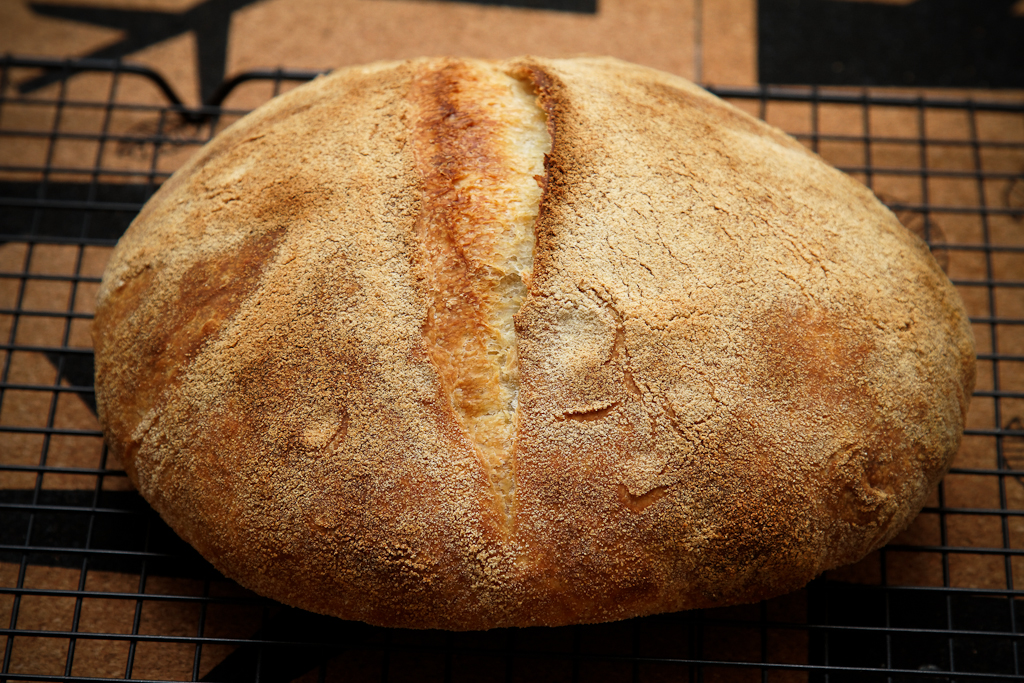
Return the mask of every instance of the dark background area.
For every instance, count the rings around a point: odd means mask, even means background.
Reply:
[[[903,6],[833,0],[760,0],[758,5],[759,69],[761,83],[943,87],[1024,88],[1024,17],[1014,15],[1014,0],[918,0]]]

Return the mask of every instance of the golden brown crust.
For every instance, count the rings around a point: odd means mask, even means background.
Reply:
[[[927,252],[866,189],[826,165],[794,141],[676,77],[608,59],[554,60],[524,58],[501,63],[424,60],[347,69],[281,97],[230,128],[166,183],[119,244],[101,288],[96,328],[98,402],[106,433],[138,487],[170,524],[223,572],[259,592],[307,609],[385,625],[463,629],[604,621],[642,614],[757,600],[799,587],[825,569],[858,559],[907,525],[957,450],[974,377],[973,342],[966,315],[952,286]],[[531,83],[548,118],[553,147],[546,160],[532,279],[516,324],[520,370],[515,448],[507,454],[516,490],[508,515],[495,503],[490,475],[457,412],[423,330],[436,299],[423,269],[424,215],[434,210],[429,169],[423,167],[425,85],[477,68],[495,69]]]

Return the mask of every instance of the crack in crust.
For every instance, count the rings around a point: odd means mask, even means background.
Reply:
[[[636,514],[640,514],[647,508],[661,498],[668,494],[670,485],[665,485],[657,486],[641,494],[635,495],[631,494],[626,485],[620,483],[618,486],[618,494],[620,503],[632,512]]]
[[[451,61],[428,65],[416,80],[411,98],[416,111],[412,129],[415,153],[423,190],[423,210],[417,225],[422,262],[422,277],[428,292],[428,309],[423,331],[428,350],[456,415],[488,471],[498,510],[509,523],[514,486],[513,457],[519,379],[518,352],[513,318],[524,302],[533,265],[534,231],[544,180],[544,155],[551,149],[546,120],[529,85],[481,62]]]

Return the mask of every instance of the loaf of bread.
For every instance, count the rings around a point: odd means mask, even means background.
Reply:
[[[610,59],[496,61],[429,59],[346,68],[281,96],[226,129],[159,188],[117,246],[101,285],[95,327],[97,401],[107,440],[139,490],[174,529],[224,574],[259,593],[304,609],[382,625],[456,630],[598,622],[662,612],[756,601],[799,588],[824,570],[857,560],[888,541],[911,521],[957,451],[975,375],[972,331],[958,295],[927,249],[866,189],[778,131],[674,76]]]

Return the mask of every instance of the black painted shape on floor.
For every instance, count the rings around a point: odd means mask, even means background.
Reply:
[[[76,238],[116,240],[122,235],[156,187],[145,184],[120,184],[57,182],[46,183],[43,198],[39,197],[41,184],[37,182],[16,182],[0,181],[0,233],[8,238],[38,236],[53,238],[65,238],[73,243]],[[4,198],[33,201],[31,206],[3,206]]]
[[[598,13],[597,0],[445,0],[451,2],[492,6],[503,6],[519,8],[537,9],[566,12],[593,14]]]
[[[147,574],[177,577],[200,578],[218,576],[217,572],[193,549],[173,532],[136,491],[101,491],[97,501],[98,513],[93,510],[94,491],[43,489],[34,505],[32,490],[4,489],[0,491],[0,516],[5,521],[0,526],[0,546],[25,546],[30,517],[32,533],[28,540],[30,546],[46,549],[28,553],[27,562],[33,565],[80,568],[86,554],[76,551],[84,548],[91,516],[93,521],[90,549],[116,552],[88,554],[90,570],[139,574],[145,560]],[[0,550],[0,562],[20,563],[25,553],[14,548]],[[156,557],[145,557],[124,553],[157,553]]]
[[[46,359],[58,370],[60,380],[74,387],[94,387],[94,353],[73,353],[45,352]],[[97,411],[95,393],[85,391],[76,393],[89,410],[95,415]]]
[[[940,588],[931,590],[899,589],[817,580],[808,586],[808,622],[812,627],[808,644],[809,664],[821,666],[887,668],[900,669],[925,672],[950,671],[951,657],[957,672],[1014,676],[1014,639],[1005,635],[1024,619],[1024,604],[1012,598],[981,596],[947,592]],[[901,683],[924,678],[859,671],[812,671],[810,683],[857,683]],[[949,678],[933,675],[926,680],[943,683],[962,679],[954,675]],[[976,632],[957,635],[948,634],[952,630]],[[814,625],[830,626],[828,630],[813,629]],[[990,631],[991,636],[976,633]]]
[[[0,230],[7,239],[38,236],[69,239],[72,243],[77,238],[116,240],[120,237],[155,188],[145,184],[48,183],[43,200],[38,198],[40,184],[35,182],[0,182],[0,206],[4,198],[38,200],[40,206],[26,207],[3,207]],[[92,387],[94,375],[94,354],[77,351],[63,352],[48,352],[44,354],[49,362],[59,370],[59,380],[76,387]],[[84,202],[98,205],[124,205],[125,209],[82,209],[79,205],[72,209],[61,208],[61,202]],[[95,395],[89,391],[77,394],[92,412],[96,413]]]
[[[221,683],[246,683],[257,680],[273,683],[285,683],[293,681],[348,648],[361,645],[375,629],[363,623],[346,621],[288,607],[270,618],[250,639],[260,641],[282,641],[288,643],[316,643],[316,645],[274,645],[242,644],[200,680]]]
[[[44,16],[75,21],[122,30],[126,35],[121,40],[81,57],[94,58],[121,58],[188,31],[193,31],[196,39],[201,102],[207,102],[225,77],[227,46],[232,13],[257,0],[207,0],[183,12],[136,11],[90,6],[30,3],[30,8],[36,13]],[[28,93],[67,77],[66,72],[48,73],[19,84],[20,93]]]
[[[209,103],[226,76],[226,58],[232,13],[258,0],[207,0],[181,13],[118,9],[99,6],[66,5],[45,3],[30,3],[29,7],[38,15],[74,21],[121,30],[126,37],[79,58],[119,59],[186,32],[194,32],[196,42],[200,103]],[[454,2],[592,14],[597,13],[597,0],[447,0]],[[20,83],[17,89],[24,94],[65,79],[72,74],[62,71],[52,71]]]
[[[1017,88],[1024,87],[1024,17],[1013,14],[1014,0],[918,0],[902,6],[840,0],[760,0],[758,4],[759,58],[760,82],[776,84],[885,85],[897,86]]]

